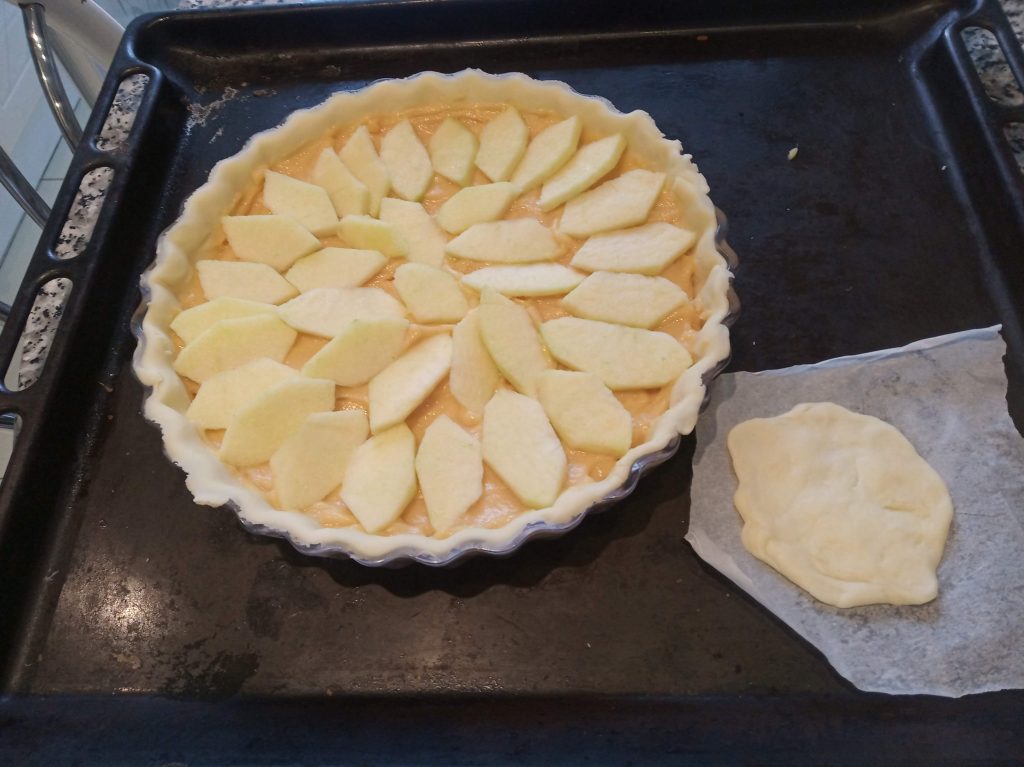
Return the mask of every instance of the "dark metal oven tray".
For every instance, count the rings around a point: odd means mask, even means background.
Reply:
[[[1008,691],[953,700],[861,694],[839,677],[816,651],[698,559],[685,542],[693,438],[625,501],[558,540],[533,541],[508,559],[478,558],[451,569],[381,569],[301,556],[283,542],[246,534],[231,511],[194,506],[180,471],[164,458],[158,431],[141,416],[143,392],[130,367],[139,276],[153,257],[155,240],[217,161],[293,111],[380,78],[475,67],[564,80],[582,93],[602,95],[622,110],[643,109],[694,155],[731,222],[730,241],[742,258],[735,285],[745,308],[733,332],[732,370],[767,369],[904,344],[917,339],[1001,322],[1009,342],[1010,412],[1024,414],[1022,180],[1002,131],[1024,117],[1024,108],[992,103],[971,65],[960,32],[974,25],[994,31],[1019,79],[1024,73],[1020,48],[995,1],[615,3],[455,0],[442,2],[368,3],[146,16],[130,26],[0,342],[0,362],[10,360],[35,290],[53,276],[68,276],[75,285],[42,377],[26,391],[0,393],[0,411],[19,414],[22,428],[0,495],[0,762],[5,764],[636,763],[1010,763],[1024,756],[1024,692]],[[82,174],[105,164],[115,175],[91,242],[80,257],[62,262],[50,257]],[[131,136],[121,149],[103,152],[94,142],[119,80],[135,72],[150,78]]]

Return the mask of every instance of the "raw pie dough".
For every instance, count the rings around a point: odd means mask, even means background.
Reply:
[[[728,435],[728,445],[739,484],[733,500],[744,521],[742,543],[751,553],[824,602],[841,608],[877,603],[923,604],[937,597],[936,570],[941,559],[954,508],[944,482],[895,427],[874,417],[855,413],[833,403],[799,404],[787,413],[773,418],[752,419],[735,426]]]
[[[704,395],[704,380],[728,355],[728,332],[722,321],[730,313],[728,265],[717,249],[715,209],[707,197],[707,186],[688,156],[681,154],[678,142],[666,140],[645,113],[620,114],[598,99],[581,97],[562,83],[541,83],[519,75],[492,76],[470,71],[451,76],[427,73],[402,81],[385,81],[358,92],[337,94],[321,106],[293,114],[284,125],[254,137],[241,153],[218,164],[204,186],[187,203],[181,219],[159,240],[157,264],[142,280],[150,301],[144,318],[135,367],[141,381],[154,389],[146,404],[146,417],[161,426],[167,454],[187,472],[189,487],[198,503],[213,505],[233,502],[242,521],[260,531],[284,535],[303,550],[315,553],[343,552],[367,563],[377,564],[408,557],[431,563],[446,562],[468,548],[499,552],[510,551],[539,525],[564,525],[623,484],[632,465],[641,457],[658,452],[677,435],[691,431]],[[208,285],[230,297],[239,284],[237,267],[267,267],[245,280],[254,285],[258,276],[271,296],[257,299],[282,306],[266,316],[259,314],[221,321],[204,333],[262,338],[279,329],[281,318],[300,334],[297,341],[282,334],[281,343],[291,346],[281,355],[264,354],[262,375],[273,377],[282,373],[281,367],[300,368],[328,337],[342,338],[335,310],[319,299],[334,299],[347,291],[374,292],[377,299],[399,307],[405,304],[413,324],[405,348],[419,342],[413,351],[433,344],[450,343],[458,334],[452,322],[464,312],[434,316],[426,301],[437,296],[437,290],[419,291],[413,278],[424,284],[414,271],[438,273],[454,286],[460,277],[466,277],[462,293],[470,302],[463,310],[484,301],[487,285],[510,294],[509,298],[494,297],[495,315],[510,314],[509,306],[518,306],[517,319],[525,318],[532,337],[540,332],[552,356],[578,354],[579,336],[593,348],[584,349],[586,360],[596,366],[598,375],[609,374],[606,358],[621,356],[615,349],[635,355],[635,348],[672,338],[672,355],[657,347],[657,357],[644,358],[644,364],[630,365],[636,376],[652,375],[621,385],[618,379],[605,381],[622,403],[615,407],[631,411],[634,417],[632,440],[616,433],[592,443],[584,439],[578,448],[565,451],[569,466],[555,498],[545,491],[520,503],[499,484],[485,477],[487,503],[483,503],[486,519],[468,513],[449,526],[447,534],[432,537],[420,497],[409,504],[404,491],[388,502],[408,508],[392,525],[365,527],[344,516],[357,498],[345,498],[345,482],[325,500],[304,508],[304,502],[278,504],[266,464],[253,462],[266,459],[261,453],[236,462],[240,470],[220,462],[215,451],[227,449],[218,425],[208,426],[204,435],[185,416],[196,394],[195,388],[210,372],[197,365],[184,365],[183,338],[170,327],[182,310],[211,297]],[[323,264],[313,264],[300,275],[285,263],[269,264],[257,252],[271,235],[298,254],[316,246],[304,231],[259,233],[249,226],[245,242],[238,238],[237,246],[254,250],[247,263],[231,262],[240,254],[223,252],[224,230],[246,216],[270,218],[261,207],[259,181],[271,181],[281,194],[308,193],[308,184],[300,191],[286,175],[305,178],[320,149],[316,143],[327,138],[343,160],[350,159],[357,165],[380,164],[365,145],[360,159],[346,152],[348,132],[361,124],[382,159],[389,153],[384,136],[395,136],[394,143],[414,144],[409,135],[399,136],[403,116],[411,118],[424,133],[417,141],[433,145],[429,128],[446,114],[462,119],[466,125],[477,131],[481,122],[474,117],[477,105],[516,105],[528,122],[538,115],[551,115],[582,127],[581,147],[565,166],[585,170],[624,141],[628,149],[609,180],[595,192],[591,213],[603,203],[618,201],[622,192],[634,199],[644,198],[644,217],[620,203],[616,210],[573,218],[571,234],[562,211],[580,210],[573,201],[563,202],[572,190],[551,188],[547,205],[544,200],[547,188],[541,182],[515,200],[506,217],[527,220],[486,222],[473,225],[454,216],[442,215],[441,206],[460,186],[435,174],[426,187],[400,191],[393,177],[391,186],[396,196],[421,197],[426,213],[449,230],[444,263],[419,264],[413,246],[426,242],[418,235],[405,243],[410,251],[404,254],[382,224],[385,218],[419,207],[417,203],[394,199],[374,202],[374,193],[386,194],[386,189],[371,190],[369,216],[350,214],[338,227],[339,243],[314,220],[303,224],[328,249],[312,257],[327,262],[340,244],[364,249],[360,267],[366,266],[366,273],[352,279],[363,288],[340,287],[325,291],[316,287]],[[447,382],[426,381],[437,390],[410,415],[403,410],[388,415],[370,406],[370,431],[377,437],[397,429],[393,440],[406,458],[407,431],[411,430],[417,452],[426,436],[424,427],[450,416],[458,429],[478,437],[480,420],[446,404],[451,397]],[[505,399],[493,409],[515,411],[511,424],[540,407],[532,380],[518,380],[530,360],[519,354],[513,337],[508,344],[489,350],[491,355],[511,356],[499,394],[521,393]],[[553,231],[561,244],[557,264],[551,255],[534,255],[525,260],[550,262],[518,264],[525,252],[519,244],[502,258],[491,247],[486,256],[474,252],[475,228],[504,227],[510,244],[539,242],[538,236],[509,226]],[[600,281],[623,283],[628,291],[641,282],[655,291],[649,302],[641,302],[637,316],[602,316],[621,300],[605,301],[609,286]],[[545,391],[553,414],[571,411],[575,401],[567,392],[568,382],[552,376]],[[485,187],[486,177],[479,172],[461,192],[478,196],[470,207],[478,211],[487,202],[480,197],[485,189],[496,194],[516,184],[500,181]],[[340,382],[335,414],[352,407],[365,412],[365,394]],[[301,467],[322,454],[300,435],[287,465]],[[638,231],[630,228],[646,220],[644,240],[658,240],[644,263],[621,263],[625,255],[641,252]],[[552,282],[560,280],[558,294],[569,293],[591,273],[599,275],[580,291],[571,312],[561,305],[561,295],[548,295]],[[483,445],[488,472],[497,463],[508,463],[501,455],[506,438]],[[606,331],[610,322],[621,323],[620,330],[602,344],[593,344],[593,333],[581,333],[582,327]],[[385,467],[385,460],[363,460],[356,454],[352,462],[371,467],[362,473],[369,477]],[[665,276],[680,280],[689,299],[677,310],[674,296],[661,293],[680,293]],[[496,315],[493,328],[514,336],[518,326]],[[667,217],[689,232],[686,242],[674,242],[675,230],[662,220]],[[521,165],[529,165],[533,141],[543,124],[532,124],[533,137]],[[533,472],[522,472],[522,492],[536,484]],[[558,425],[568,446],[575,422]],[[588,238],[587,228],[597,224],[596,234],[607,229],[613,236]],[[424,168],[423,179],[431,176],[429,160],[420,146]],[[409,377],[393,376],[397,395]],[[378,495],[379,483],[364,483],[367,494]],[[396,172],[405,173],[408,163],[391,160]],[[298,388],[292,379],[276,385],[273,389]],[[448,360],[455,366],[459,355],[425,355]],[[204,267],[209,272],[201,290],[195,290]],[[315,328],[306,321],[332,319],[330,329],[322,322]],[[480,318],[479,336],[488,337],[487,324]],[[613,454],[590,456],[586,450],[604,449]],[[587,323],[569,315],[576,314],[602,320]],[[387,369],[374,378],[369,388],[387,376]],[[300,421],[303,415],[290,406],[289,415]],[[517,476],[513,466],[503,466],[509,477]],[[493,123],[502,108],[485,115]],[[408,271],[408,291],[399,283]],[[302,303],[302,318],[290,309]],[[659,180],[655,188],[643,186],[652,178]],[[448,469],[425,460],[441,474]],[[413,157],[406,146],[399,159]],[[312,401],[320,392],[301,393]],[[641,384],[648,388],[618,392]],[[511,179],[513,183],[521,173],[517,166]],[[489,218],[505,218],[499,209]],[[321,405],[310,404],[308,411],[321,410]],[[569,265],[576,252],[581,263]],[[311,333],[324,337],[320,340],[306,338]],[[667,368],[673,368],[670,378],[662,375]],[[449,427],[447,437],[460,436]],[[191,355],[205,360],[213,354]],[[374,330],[387,336],[388,327]],[[242,382],[252,381],[247,370]],[[253,418],[255,425],[269,421]],[[289,297],[299,291],[306,291],[296,298]],[[398,462],[404,467],[408,462],[404,457]],[[395,366],[410,354],[404,353]],[[675,257],[684,250],[685,258]],[[638,165],[651,171],[636,170]],[[555,366],[544,360],[544,367]]]

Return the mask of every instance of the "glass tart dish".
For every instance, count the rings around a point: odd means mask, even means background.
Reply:
[[[728,248],[705,181],[677,141],[667,140],[645,112],[621,113],[603,99],[580,95],[564,83],[468,70],[452,75],[425,73],[339,94],[252,138],[239,153],[219,163],[158,241],[155,264],[143,275],[134,369],[149,392],[144,415],[161,429],[166,453],[184,472],[197,504],[232,507],[249,531],[285,538],[306,554],[351,557],[370,566],[413,560],[439,566],[471,552],[510,553],[529,537],[571,530],[589,510],[606,506],[632,491],[644,470],[667,459],[696,422],[708,383],[730,355],[727,323],[735,313]]]

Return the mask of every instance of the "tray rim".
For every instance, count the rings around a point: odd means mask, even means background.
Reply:
[[[971,696],[971,700],[961,701],[949,701],[949,706],[942,706],[937,709],[932,707],[935,702],[933,698],[901,698],[895,701],[885,696],[859,693],[849,696],[859,703],[874,710],[876,702],[879,709],[892,711],[897,707],[918,711],[926,710],[935,712],[932,721],[941,722],[946,718],[952,717],[953,713],[966,710],[968,705],[977,703],[983,706],[995,706],[1001,711],[1018,710],[1022,699],[1020,690],[1003,693],[988,693],[978,696]],[[0,702],[0,707],[7,711],[7,715],[17,719],[26,702],[48,701],[57,705],[65,706],[61,711],[69,711],[75,705],[71,702],[79,700],[78,696],[70,700],[66,699],[62,701],[53,697],[45,698],[30,696],[28,700],[17,697],[5,696]],[[840,736],[846,732],[845,727],[857,714],[847,715],[833,712],[834,719],[828,719],[829,724],[834,725],[833,729],[813,735],[808,734],[806,740],[800,739],[802,743],[827,735]],[[859,743],[864,750],[851,754],[843,754],[849,761],[870,763],[869,758],[864,754],[868,754],[876,747],[863,743]],[[36,721],[53,722],[52,714],[41,714],[29,712],[23,716],[22,721]],[[130,712],[134,704],[134,700],[121,698],[117,704],[123,712]],[[186,707],[194,704],[183,701],[168,701],[168,705],[173,708]],[[750,737],[749,743],[753,741],[751,734],[741,728],[737,733],[738,738]],[[651,705],[671,707],[671,701],[651,701]],[[836,697],[815,695],[807,697],[814,702],[823,697]],[[763,756],[761,752],[750,751],[751,758]],[[993,3],[978,3],[979,7],[995,7]],[[228,11],[218,10],[203,11],[203,13],[224,13]],[[610,709],[615,710],[618,703],[608,702]],[[682,731],[686,726],[680,721],[678,727]],[[202,721],[203,714],[196,716],[196,721]],[[750,696],[738,696],[741,701],[745,698],[749,701]],[[785,699],[790,700],[797,696],[786,695]],[[153,696],[141,696],[147,700],[153,700]],[[978,729],[970,732],[982,732],[980,724]],[[1020,741],[1019,731],[1015,740]],[[706,757],[708,752],[699,753]],[[858,708],[858,712],[862,713],[864,709]],[[765,699],[771,696],[760,696]],[[1002,733],[1006,738],[1006,731]],[[695,701],[695,706],[700,703]],[[1000,707],[1005,703],[1005,708]],[[915,7],[921,4],[915,3]],[[728,698],[734,699],[733,695]]]

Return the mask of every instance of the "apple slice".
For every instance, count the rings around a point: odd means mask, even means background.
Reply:
[[[441,415],[432,422],[423,435],[415,461],[416,472],[434,534],[445,533],[483,494],[483,466],[480,442],[445,415]]]
[[[393,225],[368,216],[345,216],[339,223],[337,228],[338,234],[351,248],[375,250],[390,258],[407,256],[409,248],[406,239],[400,230]]]
[[[228,297],[223,297],[211,300],[185,310],[178,314],[170,324],[170,329],[180,337],[185,344],[190,343],[203,332],[219,321],[263,314],[276,316],[277,310],[271,304]]]
[[[673,282],[664,278],[606,272],[595,272],[589,276],[574,290],[562,299],[562,304],[574,314],[584,318],[650,329],[662,321],[673,311],[686,303],[688,299],[686,293]]]
[[[404,318],[405,310],[402,304],[381,288],[318,288],[304,293],[281,306],[278,313],[283,321],[298,331],[331,339],[346,329],[353,320],[366,320],[388,318]]]
[[[480,300],[481,305],[485,304],[512,307],[522,307],[519,303],[510,299],[491,289],[486,288],[481,291]]]
[[[661,387],[674,381],[693,363],[690,354],[674,337],[666,333],[640,329],[572,317],[565,317],[542,323],[541,334],[550,353],[560,362],[570,368],[595,373],[611,390],[623,390]]]
[[[587,271],[628,272],[654,276],[659,274],[692,246],[696,239],[696,234],[666,222],[653,222],[642,226],[597,235],[588,239],[573,256],[571,265]]]
[[[285,276],[288,281],[303,293],[318,288],[343,288],[360,286],[377,274],[387,262],[388,258],[378,251],[328,247],[300,259],[289,269]]]
[[[496,220],[505,215],[516,195],[516,188],[509,182],[496,182],[496,183],[473,186],[462,189],[457,192],[443,204],[437,214],[437,222],[443,230],[453,234],[460,234],[474,224]]]
[[[297,333],[276,316],[260,315],[223,320],[211,326],[180,351],[173,366],[178,374],[200,383],[223,371],[236,368],[260,357],[266,357],[278,362],[282,361],[297,338]]]
[[[297,295],[297,289],[276,271],[266,264],[237,261],[201,260],[196,263],[198,278],[204,294],[208,300],[227,297],[268,304],[278,304]]]
[[[444,261],[447,238],[420,203],[385,197],[380,206],[380,220],[394,226],[405,238],[408,250],[406,257],[409,261],[440,267]]]
[[[186,412],[186,417],[200,429],[226,429],[237,412],[268,389],[299,374],[295,369],[268,358],[260,358],[233,369],[224,371],[212,376],[203,382]]]
[[[665,181],[665,174],[638,169],[629,171],[594,188],[569,201],[564,208],[558,227],[561,232],[572,237],[580,238],[607,231],[637,225],[645,221],[658,197]]]
[[[266,264],[280,272],[290,267],[298,258],[307,255],[320,247],[320,241],[294,217],[280,215],[249,215],[245,216],[223,216],[221,221],[229,246],[240,260]]]
[[[377,533],[398,519],[416,494],[415,455],[415,438],[407,426],[400,424],[375,436],[359,446],[351,458],[342,483],[341,498],[368,534]]]
[[[329,196],[337,217],[348,215],[363,215],[368,213],[370,208],[370,193],[368,187],[355,176],[340,159],[334,150],[328,147],[321,152],[312,170],[311,178],[314,183],[325,189]]]
[[[274,215],[291,215],[318,238],[332,235],[338,222],[338,217],[327,191],[320,186],[299,180],[283,174],[268,170],[264,174],[263,202]]]
[[[521,160],[529,142],[529,129],[516,108],[510,106],[500,115],[486,124],[481,131],[479,148],[474,163],[490,180],[495,182],[507,180]]]
[[[354,320],[327,344],[313,355],[302,368],[302,373],[308,377],[332,379],[338,385],[347,387],[363,385],[397,358],[404,347],[409,324],[405,319],[385,318],[366,320]]]
[[[474,170],[474,161],[478,148],[478,141],[475,135],[459,121],[449,116],[437,129],[429,141],[430,158],[435,172],[461,186],[465,186],[471,182]]]
[[[561,440],[568,448],[620,457],[628,451],[631,445],[633,428],[631,414],[597,376],[591,373],[551,370],[541,375],[538,380],[538,398]]]
[[[483,422],[482,453],[484,459],[522,503],[530,508],[543,508],[551,505],[557,498],[566,479],[567,459],[563,448],[540,404],[532,398],[506,390],[498,390],[485,408]]]
[[[501,375],[485,346],[480,335],[479,310],[474,308],[453,328],[453,351],[451,368],[449,378],[449,387],[452,394],[459,403],[474,415],[481,415],[486,404],[493,395],[501,381]]]
[[[367,213],[374,216],[378,214],[380,202],[387,194],[390,189],[390,180],[388,170],[375,149],[372,138],[366,126],[360,126],[348,140],[339,153],[340,158],[348,169],[369,190],[369,207]]]
[[[570,158],[576,150],[579,141],[582,125],[579,117],[574,115],[541,131],[530,143],[522,159],[512,176],[511,180],[521,194],[527,192],[538,186],[558,171]]]
[[[331,381],[298,376],[284,381],[270,388],[237,412],[225,432],[218,455],[223,462],[240,467],[252,466],[268,461],[287,438],[297,430],[311,413],[332,411],[335,404],[335,384]]]
[[[415,130],[408,120],[403,120],[388,131],[382,139],[380,156],[388,171],[392,190],[401,198],[412,201],[419,201],[432,183],[434,173],[429,154],[416,134]]]
[[[624,135],[620,133],[595,141],[580,148],[572,158],[553,176],[543,185],[538,203],[541,210],[547,212],[587,190],[616,166],[626,147],[627,143]]]
[[[351,459],[356,450],[368,437],[367,415],[361,410],[345,410],[334,412],[320,412],[309,415],[299,428],[284,441],[269,460],[280,508],[299,510],[319,501],[341,484]]]
[[[369,381],[368,396],[371,431],[377,434],[402,422],[425,400],[449,372],[452,354],[452,341],[450,335],[434,335],[413,347]]]
[[[537,297],[566,294],[584,280],[584,275],[562,265],[541,263],[518,266],[503,266],[485,267],[467,274],[462,278],[462,282],[477,291],[490,288],[506,296]]]
[[[525,308],[493,291],[485,288],[479,310],[481,338],[489,354],[504,377],[519,391],[530,396],[536,396],[536,379],[543,372],[553,367],[553,363],[543,349],[539,335],[528,312]]]
[[[442,269],[417,263],[407,263],[398,267],[395,273],[394,284],[402,300],[416,321],[422,323],[455,323],[464,317],[469,308],[468,303],[455,277]]]
[[[552,232],[537,220],[530,218],[519,218],[506,221],[498,221],[475,224],[447,244],[446,250],[449,255],[469,260],[502,263],[525,263],[553,260],[563,253],[563,247]]]

